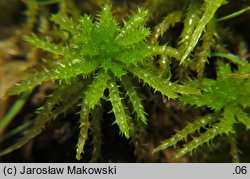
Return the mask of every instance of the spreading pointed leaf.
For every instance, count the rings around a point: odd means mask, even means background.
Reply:
[[[110,81],[109,84],[109,99],[111,103],[113,108],[112,110],[114,113],[116,120],[115,118],[115,123],[118,125],[121,132],[126,138],[129,138],[131,134],[131,128],[129,123],[130,117],[131,116],[127,116],[125,107],[122,102],[122,97],[121,99],[120,94],[116,84],[112,81]]]
[[[89,110],[87,106],[83,101],[81,105],[81,107],[79,125],[80,130],[78,140],[76,152],[77,152],[76,157],[77,160],[79,160],[81,159],[84,152],[84,147],[86,142],[88,138],[88,131],[90,127],[89,116]]]
[[[87,105],[89,109],[94,109],[94,107],[100,103],[100,100],[103,96],[104,90],[108,87],[107,83],[109,79],[109,76],[103,71],[96,76],[93,82],[88,88],[85,92],[84,94],[85,98],[85,105]]]
[[[148,84],[154,88],[155,90],[160,92],[170,98],[174,99],[178,97],[178,94],[176,93],[189,94],[197,94],[201,93],[197,89],[190,87],[186,86],[182,86],[171,82],[167,80],[162,78],[160,74],[158,74],[150,69],[148,69],[146,70],[140,67],[136,67],[138,68],[130,68],[130,71],[134,74],[140,79],[141,79]]]
[[[133,108],[138,118],[145,124],[147,123],[146,114],[146,113],[143,106],[141,102],[141,100],[137,94],[136,90],[135,89],[130,81],[127,77],[125,77],[122,79],[122,83],[133,106]]]

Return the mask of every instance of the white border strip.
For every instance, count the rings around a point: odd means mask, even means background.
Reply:
[[[93,164],[83,163],[0,163],[0,179],[9,178],[28,178],[37,179],[41,178],[52,179],[61,178],[59,179],[68,178],[79,178],[104,179],[108,178],[127,179],[135,179],[133,178],[142,179],[162,179],[160,178],[169,179],[223,179],[250,178],[250,164],[248,163],[233,164],[225,163],[220,164],[210,163],[193,163],[179,164],[175,163],[171,164],[163,163],[157,164],[159,163],[97,163]]]

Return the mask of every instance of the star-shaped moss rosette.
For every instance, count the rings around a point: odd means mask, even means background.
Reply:
[[[114,124],[118,125],[121,133],[127,138],[131,137],[137,129],[135,121],[141,121],[146,124],[147,120],[143,106],[136,90],[131,81],[132,78],[136,77],[153,88],[169,98],[177,98],[179,94],[198,94],[199,90],[187,86],[183,86],[163,78],[159,72],[145,64],[155,56],[163,54],[169,56],[176,57],[179,53],[170,47],[164,46],[152,46],[146,41],[150,34],[150,29],[144,26],[148,16],[148,11],[140,8],[137,13],[132,14],[122,27],[117,22],[112,15],[111,8],[108,4],[101,11],[97,16],[97,20],[94,23],[90,16],[85,15],[78,20],[74,21],[60,14],[51,16],[52,21],[59,25],[61,30],[66,31],[70,34],[70,38],[65,45],[61,44],[55,44],[48,41],[41,40],[34,35],[31,37],[25,37],[25,40],[38,48],[48,51],[57,56],[57,59],[48,61],[50,67],[34,73],[25,80],[11,89],[9,95],[19,94],[24,91],[31,90],[38,85],[50,80],[59,82],[58,87],[49,97],[44,106],[39,109],[34,125],[27,135],[21,139],[15,144],[1,152],[0,155],[8,153],[22,146],[32,138],[40,133],[47,122],[81,101],[80,120],[79,124],[80,130],[79,138],[77,146],[77,159],[80,159],[83,152],[83,148],[88,137],[88,131],[92,129],[92,135],[94,143],[94,150],[100,147],[100,140],[94,137],[102,136],[96,132],[101,128],[93,125],[101,124],[95,119],[89,120],[89,114],[93,113],[100,104],[100,98],[107,99],[111,102],[115,119]],[[103,95],[105,90],[108,90],[108,96]],[[132,120],[132,116],[138,119],[139,120]],[[129,113],[129,109],[134,110]]]

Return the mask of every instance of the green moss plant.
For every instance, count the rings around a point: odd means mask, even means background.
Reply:
[[[202,88],[202,93],[197,95],[184,96],[179,99],[185,104],[194,105],[200,107],[206,106],[213,110],[214,112],[206,114],[206,115],[197,119],[192,123],[188,124],[185,128],[179,131],[173,136],[165,141],[159,146],[154,151],[158,151],[166,148],[171,146],[175,146],[179,141],[186,140],[187,142],[187,137],[202,129],[206,129],[206,131],[198,134],[200,136],[195,137],[189,142],[185,144],[181,150],[177,153],[176,158],[180,157],[192,151],[201,145],[208,142],[214,138],[219,135],[228,135],[234,133],[236,133],[235,128],[238,124],[242,123],[248,130],[250,127],[250,118],[249,113],[245,110],[250,104],[248,100],[246,100],[250,94],[250,83],[249,79],[244,77],[237,80],[236,81],[234,75],[240,74],[244,72],[250,66],[245,63],[243,65],[239,65],[239,70],[232,72],[229,65],[222,63],[219,68],[217,76],[217,80],[209,79],[203,79]],[[200,85],[199,81],[192,81],[197,87]]]
[[[56,44],[49,41],[42,40],[35,36],[26,36],[25,40],[38,48],[42,49],[60,57],[60,59],[48,61],[46,67],[44,66],[43,70],[36,72],[9,91],[9,95],[19,94],[25,91],[30,90],[44,82],[51,80],[59,82],[58,87],[49,97],[46,103],[39,111],[33,127],[27,135],[21,139],[15,144],[1,152],[0,155],[8,153],[20,147],[32,138],[40,133],[46,123],[75,104],[80,102],[81,107],[79,125],[80,131],[77,146],[77,159],[80,159],[86,141],[88,137],[88,132],[91,125],[89,114],[93,111],[101,104],[100,99],[106,99],[110,101],[113,107],[113,111],[115,118],[114,124],[118,124],[121,134],[128,138],[132,136],[136,127],[132,121],[132,116],[146,124],[147,122],[146,115],[140,98],[131,80],[136,77],[153,88],[169,98],[177,98],[178,94],[199,94],[199,90],[187,86],[183,86],[162,78],[160,73],[156,70],[145,65],[148,62],[155,56],[164,53],[171,55],[175,53],[172,48],[165,46],[154,46],[147,43],[147,39],[150,34],[150,30],[144,26],[148,16],[148,11],[140,8],[137,13],[132,14],[122,27],[118,24],[112,14],[110,5],[106,5],[97,16],[95,23],[90,16],[84,15],[78,20],[69,19],[61,14],[52,15],[51,20],[60,26],[60,29],[70,33],[70,39],[64,44]],[[129,112],[124,97],[120,88],[124,89],[133,107],[133,116]],[[108,91],[108,96],[103,95],[106,88]],[[59,103],[61,107],[54,107],[58,105]]]
[[[113,124],[118,127],[121,135],[134,143],[136,153],[138,154],[146,132],[146,127],[150,119],[146,113],[141,95],[142,89],[149,89],[161,95],[166,103],[173,101],[188,111],[197,110],[199,114],[182,129],[178,131],[171,137],[162,141],[153,151],[159,152],[168,148],[178,146],[176,158],[192,153],[206,143],[210,143],[221,135],[230,148],[233,163],[240,161],[237,139],[239,135],[239,128],[243,126],[249,131],[250,125],[249,103],[250,89],[250,66],[245,53],[245,58],[240,58],[227,48],[223,42],[231,40],[223,34],[224,27],[217,28],[226,20],[234,18],[249,10],[249,7],[243,9],[230,15],[218,18],[216,14],[225,5],[232,2],[224,0],[188,0],[176,1],[148,0],[146,4],[150,12],[144,8],[140,8],[125,19],[119,19],[112,14],[112,7],[108,4],[104,5],[99,13],[94,17],[87,15],[80,16],[80,11],[73,1],[53,0],[45,2],[32,0],[33,1],[25,1],[28,7],[26,14],[30,17],[27,21],[27,30],[24,40],[36,48],[46,51],[41,69],[34,71],[24,80],[9,90],[8,95],[24,95],[48,81],[54,81],[55,87],[42,106],[38,109],[34,122],[28,133],[11,146],[4,149],[0,152],[0,157],[21,147],[33,138],[42,132],[48,122],[57,119],[59,115],[67,112],[72,108],[79,111],[79,135],[76,147],[76,158],[80,160],[84,152],[84,148],[91,135],[93,150],[91,162],[99,161],[103,139],[102,124],[106,122],[102,115],[104,111],[103,104],[111,104],[114,118]],[[58,4],[57,14],[53,14],[48,22],[48,12],[40,18],[40,31],[28,36],[36,24],[37,18],[37,13],[34,9],[38,9],[40,5]],[[157,17],[162,14],[164,18],[152,19],[151,27],[153,31],[147,26],[147,22],[151,17]],[[50,33],[50,28],[56,31]],[[241,44],[246,44],[242,39]],[[138,91],[138,85],[142,86]],[[179,121],[185,122],[185,118]],[[247,52],[245,47],[243,52]],[[171,115],[168,120],[172,120]]]

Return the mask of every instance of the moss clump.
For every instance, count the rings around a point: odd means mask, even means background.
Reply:
[[[152,90],[158,93],[167,104],[176,103],[191,116],[192,111],[196,111],[197,116],[193,117],[193,122],[188,124],[182,129],[159,144],[154,144],[155,149],[151,152],[156,152],[178,146],[173,158],[179,158],[198,149],[203,145],[222,136],[231,148],[231,154],[234,162],[239,160],[239,151],[236,144],[238,131],[238,126],[244,125],[248,131],[250,126],[249,109],[249,102],[245,100],[249,97],[249,65],[246,54],[241,54],[244,58],[235,57],[225,46],[223,42],[228,41],[233,44],[230,38],[222,35],[225,31],[222,22],[248,11],[249,7],[237,13],[219,19],[216,14],[232,3],[224,0],[198,1],[165,1],[151,0],[146,3],[147,7],[139,8],[126,19],[121,23],[118,15],[119,3],[114,3],[112,11],[110,3],[105,3],[94,18],[86,14],[82,16],[74,1],[51,1],[46,2],[34,1],[25,2],[29,7],[27,11],[27,27],[23,31],[25,41],[46,53],[43,54],[44,62],[41,68],[32,73],[24,80],[10,89],[7,95],[15,95],[30,91],[48,81],[52,81],[56,84],[54,89],[45,102],[37,111],[33,126],[26,135],[11,146],[3,150],[0,154],[1,156],[19,148],[39,134],[48,122],[73,108],[79,111],[79,133],[76,158],[80,160],[87,142],[91,135],[93,147],[93,156],[91,161],[98,161],[101,155],[101,147],[103,142],[102,117],[99,113],[105,112],[104,105],[111,104],[114,117],[113,124],[117,125],[122,136],[131,140],[135,147],[135,151],[143,151],[147,132],[146,127],[150,128],[151,116],[147,114],[141,93],[149,95],[155,100]],[[49,15],[49,11],[45,6],[56,5],[57,14]],[[40,4],[44,8],[41,18],[33,9],[38,9]],[[166,17],[150,19],[149,16],[158,17]],[[146,27],[148,22],[151,22],[151,27]],[[41,20],[36,25],[38,16]],[[163,110],[169,107],[161,106]],[[242,39],[241,44],[246,43]],[[80,110],[74,106],[80,106]],[[180,110],[175,106],[174,110]],[[34,29],[37,25],[39,30]],[[53,33],[48,29],[52,28]],[[30,31],[34,31],[31,36]],[[136,86],[141,86],[138,90]],[[178,112],[174,115],[178,117]]]

